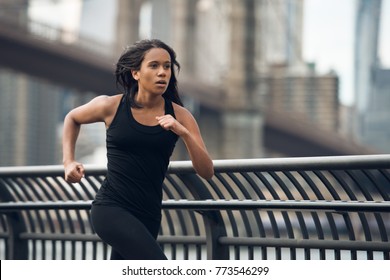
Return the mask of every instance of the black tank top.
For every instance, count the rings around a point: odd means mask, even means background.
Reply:
[[[119,105],[115,116],[110,126],[106,131],[107,161],[107,174],[105,179],[94,200],[93,204],[111,205],[115,205],[123,207],[129,210],[135,215],[159,220],[161,216],[162,184],[165,177],[170,157],[177,141],[178,137],[175,133],[163,129],[160,125],[152,126],[146,126],[139,123],[133,117],[127,98],[123,97]],[[165,114],[170,114],[175,117],[172,103],[165,98]]]

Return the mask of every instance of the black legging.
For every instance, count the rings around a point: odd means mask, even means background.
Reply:
[[[111,260],[145,260],[149,259],[154,260],[165,260],[167,259],[156,240],[160,226],[160,223],[150,219],[139,219],[134,216],[128,211],[120,207],[97,205],[93,205],[91,211],[92,224],[97,234],[101,239],[112,247],[111,256]]]

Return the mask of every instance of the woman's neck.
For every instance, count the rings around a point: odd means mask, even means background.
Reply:
[[[143,93],[137,93],[135,97],[135,101],[143,107],[143,108],[148,109],[159,107],[161,107],[164,102],[164,98],[160,95],[147,94]]]

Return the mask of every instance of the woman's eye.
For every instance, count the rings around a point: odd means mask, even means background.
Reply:
[[[149,67],[153,69],[156,69],[161,66],[159,64],[150,64]],[[165,69],[169,69],[171,68],[171,64],[166,64],[162,65],[163,68]]]

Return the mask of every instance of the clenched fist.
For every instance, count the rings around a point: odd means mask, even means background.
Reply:
[[[63,165],[65,169],[65,180],[70,183],[78,183],[84,176],[85,172],[84,167],[81,163],[74,161]]]

